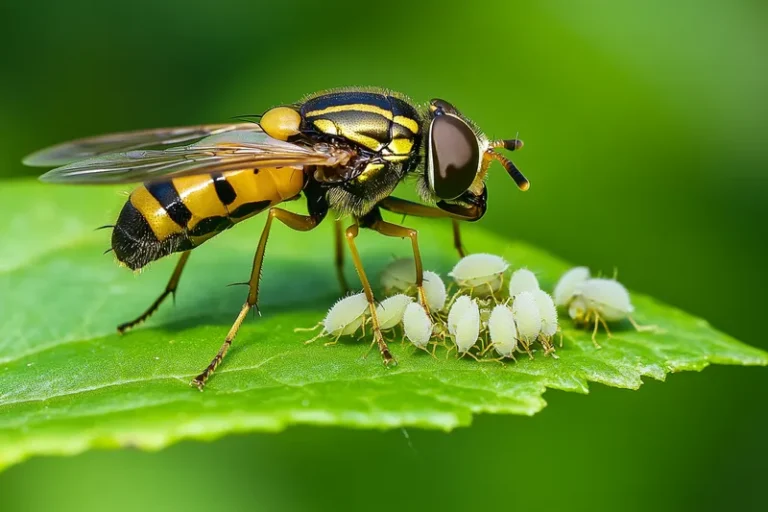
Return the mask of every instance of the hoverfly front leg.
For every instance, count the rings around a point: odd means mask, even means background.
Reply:
[[[182,272],[190,255],[190,251],[184,251],[181,255],[170,279],[165,289],[161,294],[147,309],[147,310],[135,319],[118,325],[117,330],[121,334],[149,318],[159,307],[166,297],[172,295],[175,300],[175,295]]]
[[[260,279],[264,256],[272,222],[276,218],[292,229],[299,231],[308,231],[315,228],[325,216],[327,208],[307,215],[301,215],[278,208],[271,208],[268,213],[265,225],[263,229],[255,255],[251,275],[248,283],[249,287],[249,293],[247,299],[218,352],[211,362],[202,373],[189,383],[202,391],[206,382],[214,372],[224,358],[248,312],[252,307],[257,307]]]
[[[457,219],[452,219],[453,237],[454,242],[454,246],[458,253],[460,258],[466,257],[466,252],[463,246],[461,238],[460,225]]]

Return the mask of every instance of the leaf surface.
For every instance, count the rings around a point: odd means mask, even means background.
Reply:
[[[279,431],[295,423],[381,429],[408,426],[448,430],[469,424],[476,413],[535,414],[546,405],[542,395],[548,387],[587,394],[589,381],[630,389],[639,388],[645,375],[662,381],[669,372],[702,369],[710,364],[767,365],[768,355],[715,330],[703,320],[639,294],[632,294],[639,322],[661,326],[663,334],[637,333],[627,324],[618,325],[611,340],[600,334],[601,351],[593,348],[589,332],[574,329],[568,320],[562,320],[565,343],[557,359],[539,357],[504,366],[439,355],[437,359],[393,339],[391,345],[400,365],[386,370],[365,341],[346,341],[332,347],[301,343],[310,336],[293,328],[314,326],[339,295],[333,264],[332,222],[310,233],[298,233],[276,223],[267,251],[260,305],[263,316],[245,322],[232,349],[203,394],[187,384],[206,365],[218,349],[246,294],[245,288],[223,286],[247,279],[263,219],[250,220],[195,249],[181,282],[175,307],[166,302],[148,323],[120,337],[114,326],[137,315],[161,292],[174,265],[175,256],[156,263],[142,274],[133,274],[102,254],[109,245],[109,230],[95,231],[93,227],[113,222],[125,197],[115,189],[54,187],[23,181],[6,183],[0,193],[7,221],[0,225],[0,371],[0,469],[36,454],[74,454],[93,447],[132,446],[155,450],[182,439],[212,439],[232,432]],[[555,281],[570,265],[536,248],[487,233],[476,225],[463,229],[468,250],[502,254],[514,267],[525,266],[537,273],[544,288],[551,291]],[[418,228],[426,268],[445,275],[456,261],[449,224],[408,219],[407,224]],[[411,243],[364,231],[357,240],[370,278],[377,283],[380,270],[394,256],[409,256]],[[347,277],[355,279],[351,263],[347,261]]]

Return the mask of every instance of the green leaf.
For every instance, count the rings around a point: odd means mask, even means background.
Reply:
[[[202,394],[187,384],[213,357],[244,299],[245,289],[223,285],[246,280],[263,219],[246,222],[195,250],[180,285],[176,306],[165,304],[147,324],[123,336],[116,335],[115,326],[143,310],[163,288],[176,258],[159,262],[140,275],[132,274],[101,253],[109,246],[109,231],[94,231],[95,226],[112,222],[124,199],[111,188],[72,188],[17,182],[4,184],[0,197],[6,216],[0,228],[0,430],[0,469],[35,454],[74,454],[93,447],[133,446],[155,450],[182,439],[212,439],[234,431],[279,431],[292,424],[337,425],[360,428],[389,428],[408,426],[448,430],[468,424],[477,413],[534,414],[546,405],[542,395],[547,387],[587,394],[589,381],[635,390],[645,376],[663,380],[668,372],[704,369],[709,363],[768,365],[768,354],[745,345],[711,328],[705,321],[636,293],[633,297],[639,322],[663,327],[664,334],[636,333],[628,324],[616,327],[613,339],[600,338],[603,350],[594,349],[588,332],[575,330],[564,320],[565,347],[559,350],[560,360],[541,357],[503,366],[439,355],[438,360],[393,340],[392,347],[400,365],[386,370],[365,341],[345,342],[333,347],[301,343],[309,336],[292,329],[314,325],[339,295],[333,264],[332,222],[311,233],[297,233],[276,224],[267,252],[262,291],[261,317],[246,322],[223,364]],[[464,228],[467,248],[502,255],[515,266],[527,266],[539,274],[547,290],[569,265],[540,250],[484,232],[478,225]],[[426,267],[444,273],[456,262],[449,227],[442,222],[408,219],[408,224],[418,227]],[[408,256],[410,243],[364,231],[357,240],[372,281],[393,255]],[[348,278],[354,272],[347,262]]]

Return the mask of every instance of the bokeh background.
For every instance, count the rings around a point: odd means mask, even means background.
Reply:
[[[127,2],[28,0],[0,4],[0,180],[33,178],[37,171],[20,167],[20,157],[39,147],[84,135],[156,126],[226,121],[232,115],[259,112],[316,90],[346,85],[382,85],[424,101],[436,96],[452,101],[491,135],[524,138],[527,147],[514,158],[533,183],[530,192],[521,194],[499,167],[490,178],[490,209],[480,226],[542,246],[571,261],[610,273],[616,266],[626,284],[708,319],[717,327],[753,345],[768,348],[765,332],[766,226],[768,219],[768,4],[758,0],[538,1],[289,1]],[[547,391],[548,408],[533,418],[480,416],[473,426],[450,434],[414,430],[382,432],[297,427],[281,434],[232,437],[208,444],[182,443],[154,455],[132,451],[89,453],[71,458],[37,458],[0,474],[0,510],[253,510],[485,508],[624,510],[764,510],[768,465],[768,370],[757,368],[712,367],[700,374],[681,374],[634,392],[593,385],[590,397]]]

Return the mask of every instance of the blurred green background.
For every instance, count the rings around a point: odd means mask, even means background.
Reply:
[[[0,180],[36,176],[18,162],[29,151],[66,139],[109,131],[223,121],[233,115],[258,112],[320,89],[348,85],[380,85],[404,92],[421,102],[436,96],[450,100],[492,136],[521,137],[527,145],[514,159],[533,183],[530,192],[522,195],[499,167],[490,178],[490,208],[480,226],[537,244],[569,260],[609,272],[616,266],[624,283],[710,320],[715,326],[753,345],[768,348],[764,334],[768,169],[768,4],[755,0],[538,1],[416,1],[163,2],[144,0],[124,2],[27,0],[0,4]],[[155,455],[131,451],[88,453],[75,458],[37,458],[0,474],[0,510],[19,510],[370,509],[491,508],[623,510],[764,509],[768,459],[768,370],[756,368],[713,367],[700,374],[673,375],[666,384],[650,382],[637,393],[593,385],[590,397],[547,391],[548,408],[533,418],[482,416],[472,427],[449,434],[414,430],[377,432],[297,427],[281,434],[232,437],[211,444],[182,443]]]

